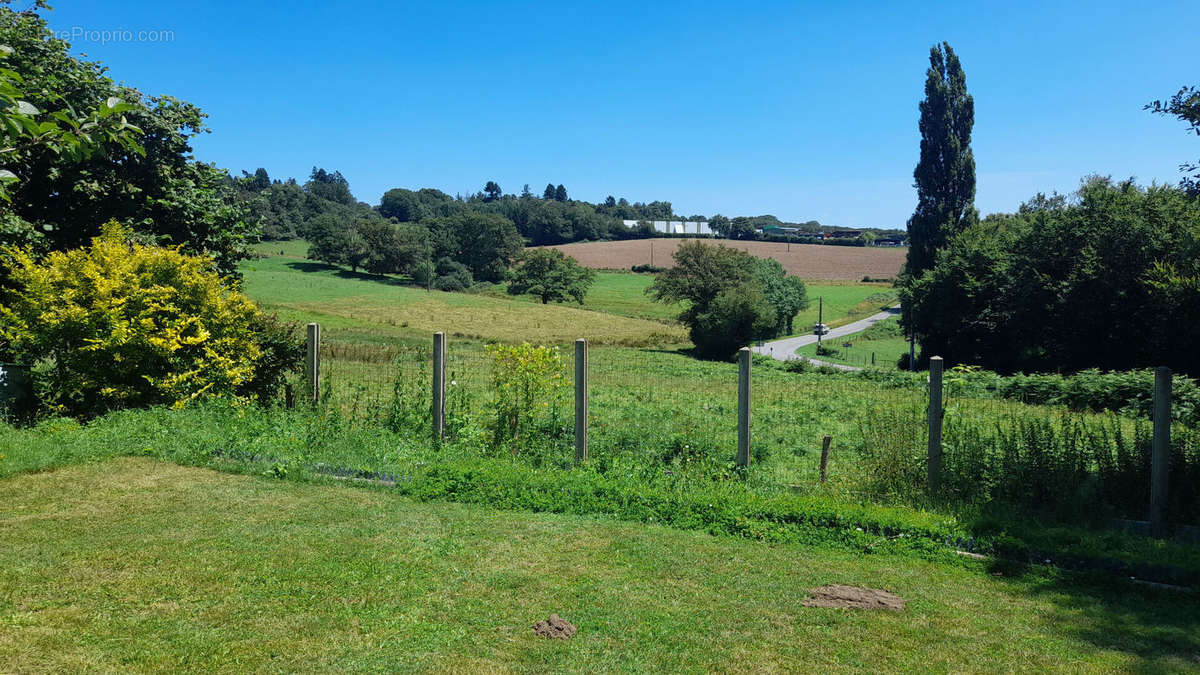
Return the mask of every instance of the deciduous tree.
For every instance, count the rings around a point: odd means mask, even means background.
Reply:
[[[545,304],[551,301],[562,302],[572,299],[582,305],[587,292],[596,277],[592,270],[582,267],[572,258],[555,249],[533,249],[525,252],[521,257],[517,266],[510,270],[507,292],[514,295],[527,294],[536,296]]]

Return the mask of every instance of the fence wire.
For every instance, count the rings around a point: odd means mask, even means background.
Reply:
[[[818,484],[823,437],[831,437],[827,489],[867,495],[908,488],[923,480],[929,393],[919,380],[899,377],[889,384],[854,376],[798,375],[777,364],[759,360],[751,369],[751,465],[760,484],[807,491]],[[1033,406],[1019,401],[984,396],[949,377],[944,393],[945,483],[965,500],[986,500],[996,495],[1040,506],[1057,494],[1056,487],[1075,480],[1071,489],[1084,490],[1096,480],[1105,502],[1132,516],[1144,501],[1149,464],[1146,422],[1126,416],[1073,413],[1060,406]],[[737,450],[738,372],[737,364],[698,361],[686,355],[614,348],[591,349],[588,372],[589,456],[601,466],[682,475],[726,476],[732,469]],[[475,438],[482,448],[519,450],[508,442],[521,435],[521,453],[565,466],[573,459],[574,351],[555,351],[552,394],[537,397],[529,422],[507,428],[496,357],[475,343],[457,347],[451,342],[446,357],[446,438]],[[379,422],[426,440],[432,432],[433,346],[326,342],[322,356],[322,397],[352,420]],[[1184,428],[1172,446],[1172,512],[1193,521],[1200,517],[1195,484],[1200,482],[1200,434]]]

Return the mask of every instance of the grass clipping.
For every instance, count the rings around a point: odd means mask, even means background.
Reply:
[[[895,611],[904,611],[907,602],[902,598],[889,592],[881,590],[834,584],[815,588],[810,591],[810,597],[803,601],[803,606],[808,607],[871,609]]]

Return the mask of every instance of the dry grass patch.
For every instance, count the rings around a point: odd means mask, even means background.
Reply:
[[[403,304],[385,303],[374,297],[350,297],[331,302],[284,302],[279,306],[313,314],[342,317],[386,326],[403,328],[426,335],[436,331],[444,331],[456,337],[514,342],[562,343],[586,336],[593,344],[635,346],[679,343],[687,339],[684,329],[659,322],[596,312],[560,305],[540,305],[504,299],[434,292],[427,298]]]

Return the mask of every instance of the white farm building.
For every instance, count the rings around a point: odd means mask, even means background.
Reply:
[[[709,227],[709,223],[705,221],[650,221],[656,231],[671,234],[714,234]],[[622,220],[625,226],[631,228],[636,227],[640,221],[636,220]]]

